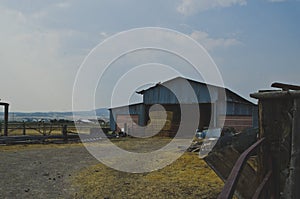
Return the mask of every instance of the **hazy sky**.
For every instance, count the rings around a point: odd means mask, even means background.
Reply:
[[[129,29],[150,26],[170,28],[191,36],[205,47],[219,68],[226,87],[249,99],[249,94],[260,89],[268,89],[272,82],[277,81],[296,84],[300,85],[300,36],[300,2],[296,0],[165,0],[154,1],[130,0],[85,1],[80,0],[24,0],[20,1],[6,0],[0,0],[0,99],[10,102],[12,111],[66,111],[72,109],[72,93],[73,85],[77,71],[86,55],[100,42],[112,35]]]

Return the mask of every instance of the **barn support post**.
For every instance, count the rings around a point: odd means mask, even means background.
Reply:
[[[212,103],[212,110],[213,114],[212,112],[213,124],[213,128],[217,128],[218,127],[217,124],[217,118],[218,120],[217,113],[217,102],[213,102],[215,103]]]
[[[128,128],[127,123],[124,123],[124,132],[122,133],[128,133]]]
[[[300,196],[299,192],[300,180],[300,134],[300,91],[281,90],[277,90],[273,91],[261,91],[250,96],[259,99],[259,124],[260,130],[259,137],[265,137],[266,141],[266,145],[261,150],[259,154],[258,179],[260,182],[271,168],[272,171],[272,179],[268,188],[262,195],[263,198],[272,198],[276,199],[283,198],[299,198]]]

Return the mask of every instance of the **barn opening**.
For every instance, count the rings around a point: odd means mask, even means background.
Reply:
[[[157,123],[158,128],[153,127],[153,131],[160,131],[159,134],[162,135],[175,136],[178,131],[178,129],[180,125],[182,117],[181,112],[181,108],[195,108],[195,103],[194,105],[188,104],[182,104],[181,106],[178,104],[164,104],[160,105],[164,108],[164,110],[158,109],[153,109],[153,105],[146,105],[145,113],[146,124],[150,124],[151,120],[153,125],[153,121]],[[213,105],[210,103],[204,103],[202,104],[197,104],[197,106],[196,106],[199,110],[200,117],[199,118],[198,125],[198,129],[201,130],[208,128],[213,117],[212,113]],[[191,123],[195,123],[194,118],[189,118]],[[164,123],[164,128],[160,129],[162,123]]]

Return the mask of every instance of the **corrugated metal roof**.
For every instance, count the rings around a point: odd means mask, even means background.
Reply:
[[[134,106],[143,105],[144,104],[142,101],[141,103],[137,103],[128,105],[125,105],[113,107],[108,108],[108,110],[110,110],[118,108],[125,108],[129,106]]]
[[[217,89],[225,89],[226,94],[227,98],[227,101],[239,103],[244,103],[246,104],[257,105],[248,100],[235,93],[227,88],[222,87],[214,85],[208,84],[194,80],[182,77],[177,77],[166,81],[162,83],[160,82],[146,89],[139,91],[136,92],[139,94],[145,94],[145,92],[149,92],[149,91],[158,87],[162,87],[167,84],[169,84],[173,82],[179,81],[180,79],[187,80],[190,84],[202,86],[204,86]],[[195,90],[195,86],[193,87]]]

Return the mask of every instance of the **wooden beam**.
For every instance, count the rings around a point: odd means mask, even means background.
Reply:
[[[215,172],[223,181],[226,181],[230,175],[231,172],[234,167],[235,163],[239,158],[241,154],[237,151],[231,146],[232,147],[225,147],[218,150],[216,150],[212,151],[209,155],[204,158],[205,161]],[[257,186],[255,175],[255,170],[247,163],[245,163],[242,174],[241,172],[239,181],[236,185],[236,195],[240,198],[251,198],[251,197],[254,193]]]
[[[299,90],[295,91],[282,91],[278,90],[276,91],[260,92],[252,94],[250,94],[250,97],[262,100],[264,99],[268,99],[283,98],[300,98],[300,92]]]
[[[275,88],[280,88],[285,91],[292,90],[300,90],[300,86],[287,84],[275,82],[275,84],[274,82],[271,86]]]
[[[7,136],[8,134],[8,116],[9,104],[4,104],[4,110],[5,108],[4,113],[4,136]]]

